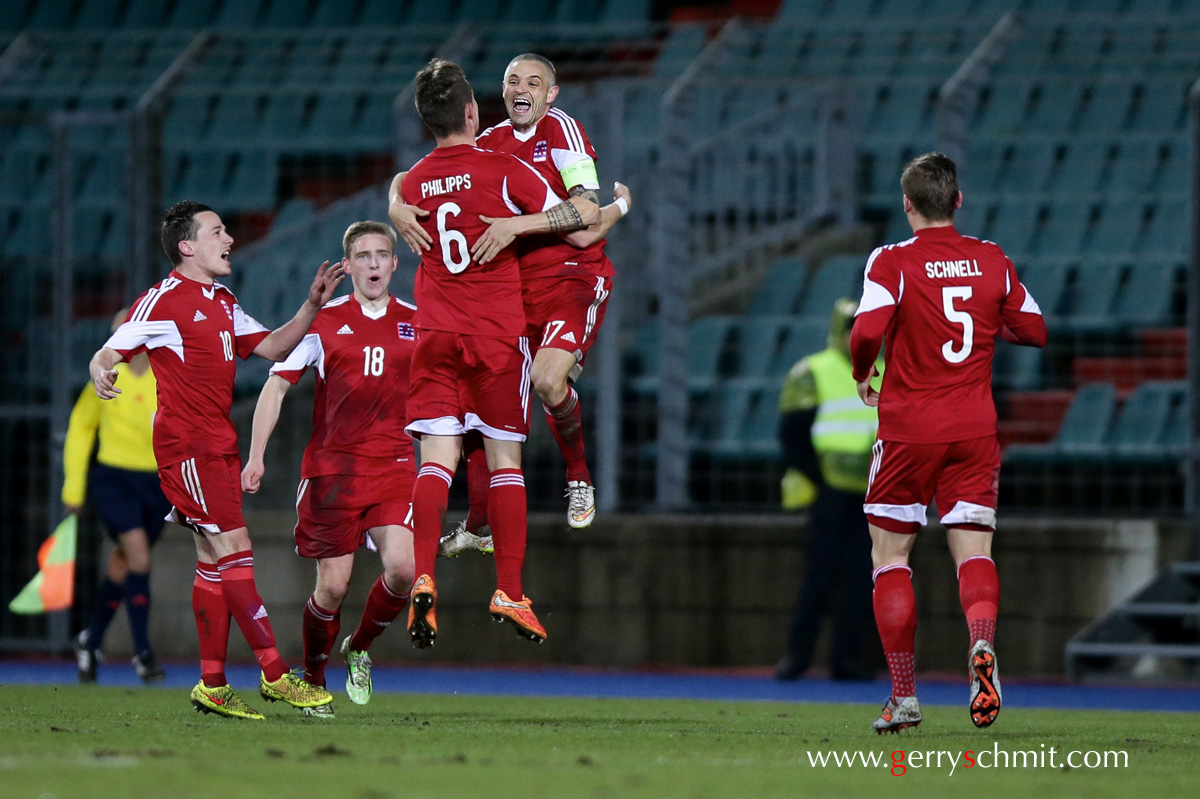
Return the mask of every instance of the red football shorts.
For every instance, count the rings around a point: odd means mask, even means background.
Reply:
[[[163,492],[173,506],[166,519],[201,533],[213,534],[232,531],[246,526],[242,512],[241,466],[240,457],[235,454],[199,456],[158,469]]]
[[[465,335],[442,331],[421,331],[412,358],[409,392],[406,405],[409,423],[405,429],[416,438],[422,435],[456,436],[477,429],[489,439],[525,442],[529,430],[530,368],[531,357],[526,337],[497,337]]]
[[[985,531],[994,531],[1001,459],[998,441],[995,435],[957,442],[926,444],[895,442],[878,440],[875,444],[864,510],[870,523],[891,532],[913,534],[926,522],[926,507],[936,498],[941,523],[948,527]]]
[[[575,354],[577,368],[572,371],[572,379],[576,378],[603,322],[612,285],[611,278],[598,275],[586,276],[582,275],[530,280],[523,284],[523,301],[528,322],[527,335],[535,349],[546,348],[560,349]]]
[[[367,530],[387,526],[411,526],[411,503],[416,474],[412,467],[385,474],[365,475],[324,475],[300,481],[297,493],[298,522],[294,532],[298,555],[308,558],[332,558],[354,553],[365,543]]]

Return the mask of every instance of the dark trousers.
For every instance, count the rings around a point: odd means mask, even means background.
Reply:
[[[807,534],[805,577],[799,591],[789,637],[789,655],[805,668],[810,665],[822,618],[832,612],[834,619],[830,666],[834,676],[852,676],[870,672],[869,646],[877,635],[873,620],[871,570],[871,543],[861,493],[842,491],[823,486],[811,510]]]

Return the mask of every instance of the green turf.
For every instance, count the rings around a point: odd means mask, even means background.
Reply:
[[[232,721],[193,713],[182,690],[5,686],[0,689],[0,796],[40,798],[283,799],[361,799],[463,797],[530,799],[592,797],[738,797],[865,796],[1108,797],[1193,795],[1200,759],[1195,717],[1187,714],[1006,710],[991,731],[974,731],[964,708],[926,708],[922,729],[880,738],[868,729],[878,707],[804,704],[403,695],[377,695],[368,707],[355,707],[339,695],[334,720],[306,719],[282,705],[267,705],[249,690],[242,695],[269,716],[265,722]],[[900,778],[884,768],[813,768],[808,754],[830,750],[889,754],[898,749],[990,752],[996,744],[1003,751],[1085,750],[1127,751],[1128,768],[963,768],[911,768]]]

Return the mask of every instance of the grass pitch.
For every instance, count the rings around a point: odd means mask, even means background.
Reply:
[[[473,797],[526,799],[592,797],[662,797],[943,796],[1129,797],[1152,794],[1192,795],[1200,765],[1195,716],[1182,714],[1005,709],[992,730],[976,731],[963,708],[929,707],[921,729],[883,738],[869,731],[877,706],[663,700],[609,700],[377,694],[368,707],[354,706],[339,694],[336,720],[307,719],[281,704],[268,705],[249,689],[242,696],[269,716],[265,722],[234,721],[193,713],[185,690],[54,686],[0,686],[0,797],[126,799],[131,797],[241,799],[363,799]],[[1062,761],[1068,751],[1126,752],[1127,767],[1092,768],[1048,766],[1050,746]],[[1046,767],[984,767],[996,751],[1042,753]],[[813,756],[834,751],[857,757],[854,766],[813,765]],[[894,752],[904,750],[904,774],[894,777]],[[937,750],[947,753],[939,764],[926,763]],[[862,765],[874,752],[882,759],[878,766]],[[977,765],[968,768],[962,753],[970,751]],[[959,757],[951,774],[951,752]]]

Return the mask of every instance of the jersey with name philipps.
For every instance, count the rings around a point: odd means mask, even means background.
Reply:
[[[384,474],[414,466],[412,440],[404,430],[406,422],[405,399],[408,393],[411,360],[416,338],[413,323],[415,307],[393,297],[378,313],[366,309],[352,295],[336,298],[321,308],[309,332],[286,360],[272,367],[271,373],[295,385],[310,366],[317,372],[313,412],[313,433],[303,455],[302,478],[339,474],[356,475]]]
[[[524,335],[525,318],[517,256],[513,245],[505,248],[489,263],[479,265],[471,256],[471,249],[488,227],[479,217],[499,218],[544,211],[562,201],[534,169],[514,156],[487,151],[465,144],[437,148],[410,169],[401,184],[402,201],[430,212],[420,223],[434,241],[430,249],[422,253],[413,291],[418,309],[415,320],[418,329],[503,337]]]
[[[143,294],[133,305],[127,319],[105,344],[127,359],[146,349],[157,382],[158,408],[154,421],[153,439],[155,456],[160,469],[199,455],[237,455],[237,434],[230,419],[237,357],[248,358],[270,331],[243,312],[232,292],[219,283],[203,284],[174,272]]]
[[[921,228],[912,239],[876,249],[867,262],[855,333],[876,323],[884,325],[886,370],[880,390],[878,438],[882,440],[915,443],[940,443],[967,440],[996,434],[997,418],[991,388],[995,340],[1004,325],[1017,332],[1045,326],[1036,302],[1020,282],[1012,262],[997,244],[959,234],[952,226]],[[855,358],[856,373],[864,366]]]

